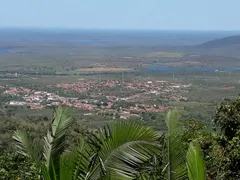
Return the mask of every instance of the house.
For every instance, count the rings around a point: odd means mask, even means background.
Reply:
[[[28,104],[26,102],[22,101],[11,101],[10,100],[9,105],[16,106],[22,106]]]

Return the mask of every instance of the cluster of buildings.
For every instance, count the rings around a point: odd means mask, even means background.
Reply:
[[[89,97],[94,98],[96,95],[103,96],[109,99],[109,101],[115,101],[122,100],[131,102],[138,101],[144,101],[152,99],[156,99],[156,97],[161,97],[162,100],[175,101],[179,101],[181,100],[186,101],[187,99],[180,95],[188,90],[182,89],[191,86],[191,84],[177,83],[170,82],[164,81],[152,81],[134,80],[130,82],[124,82],[116,80],[104,80],[100,81],[96,80],[84,80],[76,83],[68,84],[57,84],[56,87],[62,88],[68,91],[74,91],[80,94],[88,93]],[[114,93],[110,90],[118,91]],[[111,95],[116,94],[118,95]],[[109,90],[106,89],[109,88]]]
[[[79,93],[89,93],[94,91],[95,92],[100,92],[102,87],[112,87],[121,86],[122,84],[122,82],[121,81],[113,80],[83,80],[78,82],[69,84],[57,84],[56,87],[57,87],[72,91],[75,91]],[[104,93],[103,91],[102,93]]]
[[[118,113],[122,117],[126,118],[139,115],[131,113],[134,112],[161,112],[168,108],[160,104],[150,103],[157,99],[172,101],[187,101],[187,99],[180,94],[187,92],[186,87],[192,86],[191,84],[175,83],[164,81],[152,81],[134,80],[130,82],[124,82],[116,80],[83,80],[78,82],[70,84],[57,84],[56,87],[64,89],[64,91],[76,91],[79,95],[83,94],[88,95],[86,99],[80,99],[76,97],[65,97],[57,95],[57,94],[45,91],[34,91],[36,90],[20,87],[6,87],[4,94],[21,97],[21,100],[8,102],[9,105],[16,106],[27,106],[31,109],[39,109],[50,106],[64,105],[77,108],[84,110],[105,113],[110,112],[114,114]],[[121,101],[122,102],[130,103],[131,105],[125,109],[120,107],[116,108],[114,105]]]
[[[11,101],[7,104],[17,106],[27,106],[31,109],[39,109],[43,108],[47,106],[53,106],[64,105],[78,108],[86,110],[94,110],[92,106],[86,103],[86,101],[80,100],[78,100],[78,98],[67,97],[63,97],[56,94],[45,91],[36,91],[31,89],[19,87],[18,88],[14,87],[10,87],[3,93],[5,94],[13,96],[20,96],[22,100],[15,101]]]

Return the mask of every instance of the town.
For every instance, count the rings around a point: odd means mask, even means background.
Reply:
[[[12,100],[6,103],[11,106],[25,106],[31,109],[40,109],[48,107],[57,106],[62,105],[72,107],[91,112],[104,113],[119,114],[121,118],[129,118],[137,115],[137,112],[161,112],[171,107],[156,103],[154,103],[157,99],[163,101],[187,101],[186,97],[181,95],[188,92],[187,87],[191,86],[191,84],[177,83],[162,81],[152,81],[136,80],[123,82],[116,80],[93,80],[82,80],[78,82],[69,84],[56,84],[55,87],[63,90],[66,92],[74,92],[89,98],[67,97],[58,95],[57,92],[39,91],[32,89],[21,87],[10,87],[8,86],[0,87],[5,89],[4,94],[11,96],[18,96],[22,100]],[[125,103],[126,107],[120,105]],[[91,113],[86,113],[86,115],[91,115]]]

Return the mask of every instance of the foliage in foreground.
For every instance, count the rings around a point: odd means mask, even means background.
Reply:
[[[182,133],[182,128],[180,124],[180,117],[181,119],[180,113],[177,109],[173,109],[173,110],[168,112],[166,117],[165,119],[168,130],[166,142],[167,142],[167,154],[168,160],[167,169],[168,167],[167,179],[171,180],[174,179],[180,180],[183,179],[187,179],[186,159],[185,154],[186,156],[186,152],[183,146],[182,139],[178,138]]]
[[[207,179],[225,179],[234,180],[240,178],[240,171],[239,167],[240,157],[240,135],[239,131],[240,117],[240,100],[238,97],[236,100],[223,102],[219,106],[214,117],[213,122],[216,128],[210,132],[201,131],[205,126],[195,120],[191,120],[179,121],[183,124],[179,124],[182,129],[175,135],[178,139],[176,140],[183,143],[183,154],[187,152],[189,157],[189,150],[187,151],[190,142],[195,139],[199,142],[205,161],[206,168],[205,170]],[[39,171],[38,164],[32,163],[26,158],[15,153],[1,151],[0,156],[0,179],[37,179],[42,172]],[[166,178],[169,166],[168,165],[168,150],[167,142],[172,140],[168,139],[168,137],[171,133],[169,132],[164,135],[163,133],[157,142],[158,144],[158,153],[150,158],[150,159],[137,167],[134,171],[138,172],[135,179],[162,179]],[[74,158],[76,154],[78,158],[77,161],[82,163],[77,164],[77,168],[83,164],[82,158],[85,151],[81,151],[81,149],[92,148],[91,154],[92,162],[97,162],[91,164],[91,166],[85,166],[87,170],[80,172],[84,175],[89,174],[95,166],[92,164],[98,164],[98,169],[100,169],[100,176],[105,175],[106,169],[101,160],[100,153],[92,153],[95,152],[99,152],[103,145],[101,141],[95,141],[94,139],[100,139],[101,133],[96,133],[82,141],[76,149],[69,154],[68,151],[64,151],[60,156],[60,162],[69,162],[69,158]],[[112,131],[111,127],[98,131],[102,132],[102,140],[111,139],[108,135]],[[199,173],[188,169],[195,166],[190,166],[191,161],[184,162],[187,163],[188,176],[198,177],[190,174]],[[41,155],[40,161],[45,166],[45,161],[42,153],[44,149],[40,148],[39,150]],[[29,137],[30,141],[32,141],[33,148],[39,144],[39,141],[34,141]],[[189,149],[193,149],[190,144]],[[196,152],[190,154],[200,154]],[[67,165],[71,165],[73,163],[67,163]],[[20,127],[22,130],[23,126]]]
[[[19,153],[32,159],[36,164],[43,175],[44,179],[65,179],[95,179],[99,178],[116,179],[134,179],[138,172],[137,169],[139,169],[143,163],[147,161],[157,154],[160,147],[158,143],[156,143],[160,136],[159,134],[149,127],[146,127],[139,123],[128,121],[120,121],[115,123],[110,127],[106,126],[105,128],[100,130],[98,134],[93,134],[87,138],[87,140],[83,142],[72,152],[64,153],[65,147],[66,129],[71,125],[72,121],[67,110],[59,107],[54,116],[50,130],[44,140],[44,144],[43,148],[39,146],[39,144],[27,134],[20,131],[16,131],[13,137],[16,141]]]
[[[240,101],[238,97],[236,100],[221,103],[218,108],[214,117],[213,122],[216,128],[211,132],[205,132],[200,129],[205,128],[195,120],[180,121],[180,125],[176,126],[173,125],[167,126],[173,129],[178,129],[178,133],[173,136],[171,135],[171,131],[161,135],[158,134],[159,139],[152,142],[157,143],[158,153],[154,155],[145,162],[142,162],[133,168],[135,173],[129,178],[142,179],[160,179],[167,178],[169,166],[168,143],[171,147],[171,140],[170,136],[177,138],[177,141],[182,142],[183,146],[181,155],[187,153],[187,157],[184,161],[188,176],[191,179],[198,177],[196,174],[206,172],[206,176],[199,176],[199,179],[206,177],[208,179],[229,179],[231,180],[240,178],[240,171],[239,167],[240,157],[240,135],[239,130],[240,114],[239,116],[240,108]],[[102,141],[110,139],[112,130],[111,126],[99,131],[99,133],[93,134],[80,144],[76,151],[71,151],[72,153],[63,152],[60,156],[60,163],[63,159],[68,160],[64,162],[70,162],[68,158],[77,156],[78,158],[77,162],[82,162],[77,167],[78,170],[84,163],[83,158],[85,155],[81,149],[85,149],[87,147],[91,149],[89,156],[92,163],[85,166],[85,170],[80,172],[83,176],[90,175],[90,172],[96,167],[97,176],[108,178],[107,172],[110,166],[104,166],[101,154],[101,148],[104,147]],[[193,156],[202,156],[196,148],[201,148],[205,161],[206,168],[201,168],[196,172],[196,165],[202,164],[199,158]],[[10,168],[5,167],[4,169],[1,169],[0,174],[11,174],[6,171]],[[199,143],[200,147],[194,143],[187,148],[190,142],[194,140],[196,138]],[[30,168],[25,169],[31,173],[35,171]],[[23,176],[27,177],[26,172],[22,172]],[[2,155],[0,159],[6,162],[6,158],[2,158]],[[32,166],[30,163],[28,167],[39,167],[37,166]],[[36,171],[34,174],[38,175],[40,171]],[[193,164],[194,160],[200,164]],[[183,127],[180,131],[178,127]],[[40,162],[45,162],[43,158]],[[92,180],[94,176],[89,176]],[[34,140],[32,144],[36,144]],[[11,165],[7,167],[15,167]],[[189,157],[192,157],[190,162]],[[189,151],[193,151],[190,154]],[[72,163],[68,163],[69,166]]]
[[[204,160],[203,156],[201,152],[201,149],[199,144],[195,142],[191,142],[189,146],[189,148],[187,154],[187,162],[188,176],[190,180],[205,180],[206,178],[206,169]]]
[[[213,121],[216,129],[212,134],[204,137],[204,142],[202,146],[206,159],[207,170],[208,176],[212,179],[216,178],[217,179],[226,179],[231,180],[240,179],[240,129],[239,131],[240,125],[240,96],[234,100],[226,100],[221,103],[218,107],[215,115]]]

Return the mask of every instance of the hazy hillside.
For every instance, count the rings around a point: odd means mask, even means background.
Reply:
[[[231,46],[239,45],[240,47],[240,35],[235,35],[237,36],[231,36],[219,39],[212,40],[205,43],[199,45],[199,47],[206,48],[217,48]]]

